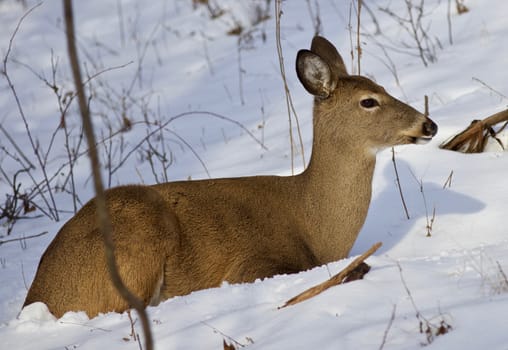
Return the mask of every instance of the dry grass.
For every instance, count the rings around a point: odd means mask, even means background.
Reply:
[[[505,129],[508,124],[508,109],[494,114],[482,120],[473,120],[469,126],[463,131],[444,143],[440,145],[440,148],[465,153],[479,153],[483,152],[489,138],[495,139],[501,146],[504,150],[506,148],[497,137],[500,132]],[[504,123],[498,130],[494,129],[495,124]]]

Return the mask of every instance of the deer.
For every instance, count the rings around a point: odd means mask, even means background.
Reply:
[[[150,185],[125,185],[107,190],[105,194],[111,221],[116,260],[120,275],[129,289],[143,301],[145,306],[157,304],[174,296],[186,295],[193,291],[220,286],[225,280],[229,283],[246,283],[276,275],[296,273],[342,259],[347,257],[365,221],[371,199],[372,183],[377,154],[380,150],[397,145],[427,143],[437,134],[437,125],[427,116],[388,94],[383,87],[363,76],[348,74],[343,60],[334,45],[321,36],[314,36],[310,48],[298,51],[296,59],[296,74],[303,87],[314,97],[313,114],[313,141],[310,161],[303,172],[289,176],[257,176],[172,182]],[[34,279],[23,306],[36,302],[44,302],[52,314],[60,318],[66,311],[85,311],[90,318],[100,313],[125,311],[130,307],[115,290],[109,278],[102,239],[96,218],[96,210],[93,198],[64,224],[41,257]]]

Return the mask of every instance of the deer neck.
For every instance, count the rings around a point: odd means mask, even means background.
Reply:
[[[347,257],[365,220],[371,199],[372,181],[375,164],[375,152],[352,141],[345,135],[334,135],[334,142],[330,142],[329,131],[321,129],[315,124],[313,147],[311,159],[307,169],[299,176],[303,184],[302,206],[303,210],[301,214],[305,228],[306,240],[318,260],[322,263],[326,263]]]

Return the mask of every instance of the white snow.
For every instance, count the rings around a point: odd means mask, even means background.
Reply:
[[[157,349],[221,349],[223,339],[254,349],[414,349],[427,345],[429,349],[507,349],[508,271],[508,155],[494,140],[485,153],[470,155],[441,150],[438,145],[466,127],[474,119],[480,119],[507,108],[508,2],[500,0],[466,0],[469,12],[458,16],[452,0],[451,17],[453,44],[448,43],[447,1],[425,0],[424,24],[436,47],[437,61],[425,67],[418,56],[386,49],[393,63],[391,67],[380,45],[397,48],[415,43],[394,19],[378,8],[388,8],[403,16],[405,3],[384,0],[366,2],[375,14],[382,33],[374,36],[375,26],[367,11],[362,11],[362,74],[373,78],[395,96],[422,110],[424,94],[429,96],[431,117],[440,127],[438,135],[428,145],[397,147],[395,152],[401,182],[410,217],[406,219],[396,185],[390,150],[379,152],[369,215],[349,258],[294,275],[277,276],[250,284],[230,285],[173,298],[148,309]],[[265,0],[243,2],[223,0],[209,1],[226,13],[212,21],[205,6],[193,9],[191,0],[144,1],[74,1],[80,55],[88,76],[103,72],[89,82],[94,94],[92,105],[99,137],[108,136],[108,121],[115,132],[122,124],[122,96],[125,116],[134,122],[132,129],[105,146],[113,148],[113,166],[146,135],[144,119],[165,122],[182,113],[201,111],[216,113],[242,124],[245,128],[205,113],[191,113],[171,121],[163,134],[173,162],[167,172],[168,180],[207,178],[201,159],[212,178],[262,174],[290,175],[291,167],[287,110],[276,50],[273,2],[269,10],[271,19],[254,26],[256,7],[265,8]],[[37,211],[17,223],[8,237],[5,219],[1,219],[0,241],[47,232],[42,237],[0,244],[0,349],[139,349],[132,337],[129,315],[110,313],[90,319],[82,312],[69,312],[57,321],[41,302],[20,310],[42,253],[65,220],[72,216],[73,204],[70,193],[57,192],[54,200],[63,212],[58,223]],[[52,60],[56,65],[56,84],[63,95],[72,88],[63,31],[61,2],[45,0],[23,21],[13,42],[7,66],[35,141],[45,153],[61,118],[55,93],[38,76],[52,81]],[[293,67],[296,50],[309,47],[314,30],[308,4],[320,17],[324,35],[337,45],[351,73],[352,67],[349,25],[350,1],[318,1],[285,1],[282,5],[282,44],[288,83],[300,121],[307,160],[312,148],[311,116],[312,99],[299,84]],[[373,267],[363,280],[337,286],[305,302],[279,310],[286,300],[333,275],[377,241],[383,241],[383,247],[367,262]],[[3,74],[0,78],[0,123],[36,167],[31,173],[38,183],[43,177],[12,94]],[[137,151],[110,177],[103,173],[108,184],[152,183],[166,179],[158,162],[155,173]],[[17,23],[26,10],[16,0],[0,0],[0,55],[4,57]],[[21,165],[2,150],[20,156],[2,132],[0,136],[0,205],[12,190],[9,183]],[[54,184],[63,184],[70,169],[59,169],[67,160],[64,135],[60,128],[48,156],[47,170]],[[93,195],[88,161],[84,155],[75,166],[76,191],[82,204]],[[430,344],[425,334],[420,333],[420,322],[453,327],[448,333],[435,337]],[[238,37],[225,34],[238,25],[253,32],[249,41],[245,36],[238,54]],[[80,126],[74,103],[65,119],[75,137]],[[24,172],[18,176],[23,191],[33,187],[33,181]],[[435,208],[435,215],[430,238],[425,230]],[[304,168],[297,151],[295,172]],[[499,137],[507,147],[508,135],[505,131]],[[37,204],[47,209],[46,204],[37,196]],[[356,28],[354,5],[351,25]],[[264,149],[245,130],[264,145]],[[142,333],[137,321],[135,331]],[[156,148],[162,144],[153,139]]]

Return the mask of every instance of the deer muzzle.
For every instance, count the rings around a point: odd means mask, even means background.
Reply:
[[[426,119],[423,123],[421,129],[421,135],[417,136],[414,136],[414,143],[417,144],[425,144],[427,143],[437,134],[438,128],[437,124],[430,119],[431,118],[426,117]]]

